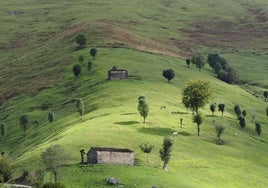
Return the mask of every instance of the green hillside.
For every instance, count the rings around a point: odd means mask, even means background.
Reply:
[[[45,0],[31,1],[11,1],[1,2],[1,25],[0,32],[5,34],[0,36],[0,84],[0,123],[6,123],[6,134],[0,146],[0,151],[5,151],[5,155],[12,161],[13,177],[18,177],[24,170],[33,171],[43,168],[40,155],[49,146],[59,144],[68,152],[70,158],[67,164],[60,168],[58,179],[68,187],[106,187],[105,177],[119,177],[125,187],[151,187],[155,185],[162,187],[267,187],[268,153],[267,118],[265,111],[267,104],[263,101],[262,92],[268,88],[267,71],[267,37],[268,3],[263,0],[254,1],[216,2],[208,0],[198,1],[173,1],[169,0],[145,1],[136,0],[132,1],[54,1]],[[223,119],[218,111],[212,117],[208,104],[201,111],[205,119],[201,127],[201,136],[197,136],[196,126],[192,121],[192,113],[188,112],[181,102],[183,89],[190,80],[201,80],[208,81],[213,91],[209,103],[224,103],[226,107]],[[88,165],[80,165],[80,149],[88,150],[92,146],[118,147],[132,149],[135,153],[136,166]],[[236,68],[242,81],[242,85],[230,85],[218,80],[208,65],[200,71],[191,65],[188,69],[184,59],[199,51],[206,57],[209,53],[218,53]],[[175,142],[168,170],[164,172],[158,152],[165,136],[170,136]],[[128,80],[107,81],[107,71],[114,66],[128,70],[130,76]],[[145,125],[137,110],[138,96],[146,96],[150,111]],[[247,111],[246,127],[241,130],[233,109],[236,104]],[[214,124],[221,124],[227,127],[223,135],[224,145],[217,145]],[[86,49],[76,50],[75,37],[80,33],[85,34],[88,40]],[[19,118],[24,114],[29,116],[31,126],[24,135],[19,126]],[[140,151],[139,146],[142,142],[156,145],[147,162],[146,155]],[[85,62],[81,63],[83,73],[76,79],[72,71],[73,65],[78,64],[79,55],[84,55]],[[87,69],[87,62],[90,58],[89,50],[94,46],[98,50],[91,73]],[[81,120],[75,105],[75,98],[82,98],[85,103],[85,114]],[[175,77],[169,85],[162,75],[162,70],[172,68],[175,72]],[[257,136],[252,116],[262,125],[262,136]],[[55,120],[52,124],[46,120],[49,111],[55,112]],[[53,174],[46,173],[44,181],[53,181]],[[183,129],[178,123],[183,117]],[[166,106],[166,110],[161,110],[160,106]],[[172,132],[178,132],[177,136],[172,136]],[[172,114],[173,110],[179,113]]]

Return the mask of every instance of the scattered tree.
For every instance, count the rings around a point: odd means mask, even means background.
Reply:
[[[193,116],[193,123],[196,123],[197,125],[198,137],[200,134],[200,125],[202,124],[203,120],[203,118],[200,113],[197,113],[197,114]]]
[[[216,109],[216,104],[214,103],[210,105],[210,109],[212,113],[213,116]]]
[[[82,120],[82,116],[84,115],[85,106],[82,98],[78,98],[77,100],[76,98],[76,106],[79,114],[80,114]]]
[[[175,72],[171,69],[166,69],[168,70],[163,70],[163,74],[162,72],[163,77],[165,77],[168,81],[169,84],[171,82],[169,81],[175,77]]]
[[[81,66],[77,64],[78,65],[74,65],[73,68],[73,73],[75,77],[78,77],[80,75],[81,71]]]
[[[84,160],[85,150],[83,149],[80,150],[81,160],[81,164],[84,164]]]
[[[92,62],[90,61],[88,61],[87,68],[89,72],[92,70]]]
[[[78,34],[76,38],[76,43],[80,46],[78,47],[83,48],[85,46],[87,39],[85,36],[86,35],[80,34]]]
[[[154,147],[154,145],[149,145],[145,143],[139,146],[139,147],[142,152],[146,153],[147,156],[146,157],[148,163],[148,154],[152,152],[152,150]]]
[[[219,104],[218,106],[218,110],[221,111],[222,115],[221,117],[223,117],[223,115],[225,108],[225,104],[221,103],[223,104]]]
[[[188,67],[189,68],[191,61],[189,58],[187,60],[186,58],[186,63]]]
[[[266,102],[268,99],[268,91],[264,91],[263,94],[263,95],[265,99]]]
[[[239,105],[235,105],[234,107],[234,111],[237,116],[237,120],[241,115],[241,110]]]
[[[183,118],[181,116],[180,121],[180,125],[182,129]]]
[[[162,147],[159,151],[160,157],[163,162],[163,169],[166,170],[167,170],[167,166],[171,156],[173,142],[169,137],[165,137],[163,141]]]
[[[255,129],[258,136],[260,136],[262,132],[262,128],[260,123],[256,122],[255,125]]]
[[[51,124],[53,122],[55,117],[53,112],[49,112],[48,115],[48,120]]]
[[[266,116],[268,116],[268,105],[266,108]]]
[[[217,137],[217,144],[221,145],[223,143],[221,139],[221,135],[224,133],[225,127],[221,125],[216,125],[215,128],[216,133]]]
[[[11,170],[11,166],[10,162],[7,158],[2,156],[1,158],[0,156],[0,183],[4,183],[11,179],[11,174],[12,174]]]
[[[246,122],[244,117],[240,117],[239,121],[239,125],[240,125],[242,129],[246,126]]]
[[[203,56],[200,54],[198,53],[194,55],[191,60],[194,65],[196,65],[197,69],[198,67],[200,71],[203,67],[204,67],[205,63]]]
[[[94,59],[97,53],[97,49],[96,48],[92,48],[90,51],[90,54],[93,58]]]
[[[22,115],[20,118],[20,126],[22,129],[24,133],[25,136],[26,133],[27,128],[28,130],[28,122],[29,124],[28,116],[26,115]]]
[[[79,62],[82,63],[84,62],[84,58],[81,54],[78,59]]]
[[[143,123],[145,123],[145,120],[149,112],[149,108],[144,96],[140,96],[138,99],[138,106],[137,108],[140,114],[143,118],[144,119]]]
[[[185,106],[189,106],[189,108],[193,111],[197,113],[199,108],[205,106],[206,103],[208,103],[208,100],[211,94],[210,86],[209,86],[208,82],[207,82],[199,80],[197,81],[193,81],[189,82],[187,86],[183,91],[183,95],[182,102]]]
[[[247,113],[246,110],[243,110],[242,113],[243,116],[245,117]]]
[[[59,168],[65,164],[68,159],[69,159],[67,154],[63,148],[59,145],[53,145],[48,148],[42,153],[41,152],[41,157],[46,169],[47,170],[52,172],[54,176],[54,181],[57,182],[57,178],[59,170]]]
[[[2,139],[4,142],[5,130],[5,124],[3,122],[0,126],[0,130]]]

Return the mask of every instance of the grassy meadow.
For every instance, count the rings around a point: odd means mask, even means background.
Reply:
[[[118,0],[110,1],[60,1],[41,0],[35,1],[27,0],[19,1],[11,0],[0,3],[1,16],[0,41],[0,85],[0,123],[6,123],[6,134],[0,145],[0,151],[5,151],[7,157],[12,161],[13,177],[18,177],[24,170],[33,171],[43,168],[40,155],[49,146],[59,144],[68,152],[70,158],[67,164],[60,168],[59,180],[69,187],[79,188],[92,187],[108,187],[104,179],[108,177],[119,177],[125,187],[150,187],[157,185],[164,188],[177,187],[268,187],[268,146],[266,106],[262,94],[268,87],[267,73],[268,67],[267,60],[267,17],[268,5],[265,0],[249,1],[225,1],[217,2],[206,0],[199,2],[185,0],[181,1],[161,0],[143,2],[139,0],[127,1]],[[217,79],[207,64],[201,71],[191,65],[189,69],[184,60],[196,51],[205,55],[217,52],[236,68],[244,84],[238,85],[229,85]],[[91,146],[119,147],[132,149],[135,153],[136,166],[104,165],[80,165],[80,148],[88,151]],[[181,101],[183,89],[189,81],[199,79],[209,82],[213,92],[208,104],[200,110],[204,118],[199,138],[197,134],[196,126],[192,121],[192,112],[188,113]],[[168,171],[162,170],[162,164],[158,152],[165,136],[169,136],[175,141]],[[107,81],[107,72],[113,66],[129,70],[129,80]],[[150,110],[145,125],[137,110],[138,96],[145,96]],[[237,103],[242,109],[247,111],[246,120],[247,124],[243,131],[240,128],[233,109]],[[86,48],[77,51],[74,39],[79,32],[85,34],[88,40]],[[216,145],[215,123],[226,127],[223,137],[224,145]],[[19,126],[19,117],[24,114],[28,114],[31,126],[24,135]],[[220,112],[216,111],[214,117],[208,108],[210,103],[224,103],[226,106],[223,119]],[[74,98],[82,98],[85,103],[85,114],[81,120],[75,106]],[[79,64],[78,59],[80,55],[84,56],[81,75],[76,79],[72,72],[73,64]],[[90,58],[89,51],[94,46],[98,50],[91,73],[87,69],[87,62]],[[141,152],[138,146],[143,143],[155,145],[147,163],[145,153]],[[170,85],[162,75],[162,70],[172,68],[176,74]],[[262,126],[262,136],[256,136],[255,125],[252,121],[252,114]],[[55,112],[55,120],[52,124],[46,120],[49,111]],[[44,181],[53,181],[53,174],[46,173]],[[183,118],[183,127],[180,129],[180,118]],[[161,110],[160,106],[166,106],[166,110]],[[176,131],[179,135],[171,136]],[[172,111],[179,112],[172,115]]]

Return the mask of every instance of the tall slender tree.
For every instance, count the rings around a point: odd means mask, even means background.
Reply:
[[[53,122],[55,117],[53,112],[49,112],[48,115],[48,120],[51,124]]]
[[[69,156],[63,148],[59,145],[52,145],[44,151],[41,155],[42,160],[46,168],[46,170],[51,171],[54,175],[54,181],[57,182],[57,180],[59,172],[59,168],[65,164],[69,159]]]
[[[90,54],[93,58],[94,59],[97,53],[97,49],[96,48],[92,48],[91,47]]]
[[[213,103],[210,105],[210,109],[212,113],[213,116],[216,109],[216,105],[217,104]]]
[[[200,134],[200,125],[202,124],[203,120],[203,118],[200,113],[197,113],[197,114],[193,116],[193,123],[196,123],[197,125],[198,137]]]
[[[82,98],[78,98],[77,100],[76,98],[76,106],[79,114],[80,114],[82,120],[82,118],[83,114],[84,116],[85,106]]]
[[[27,115],[22,115],[19,120],[20,122],[20,126],[22,129],[24,133],[24,137],[26,135],[26,131],[28,128],[29,124],[29,120]]]
[[[258,136],[260,136],[262,132],[262,128],[260,123],[256,122],[255,125],[255,129]]]
[[[235,105],[234,107],[234,111],[237,116],[237,120],[241,115],[241,110],[239,105]]]
[[[144,96],[140,96],[138,99],[138,106],[137,108],[140,114],[143,118],[144,119],[143,123],[145,123],[145,120],[148,115],[149,111],[149,107]]]
[[[222,103],[218,105],[218,110],[221,111],[222,115],[221,117],[223,118],[223,114],[225,109],[225,104]]]
[[[81,164],[84,164],[84,159],[85,151],[86,150],[82,149],[80,151],[81,160]]]
[[[173,142],[169,137],[165,137],[163,141],[162,147],[159,151],[160,157],[163,162],[163,169],[166,170],[167,170],[167,166],[169,161],[171,157],[172,148]]]

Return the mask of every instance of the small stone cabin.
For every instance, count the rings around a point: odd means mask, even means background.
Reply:
[[[99,147],[91,147],[87,154],[87,163],[90,164],[117,164],[130,165],[134,165],[134,153],[132,150],[128,149],[115,148]]]
[[[128,71],[123,69],[112,69],[108,71],[108,80],[115,80],[124,79],[128,79]]]

